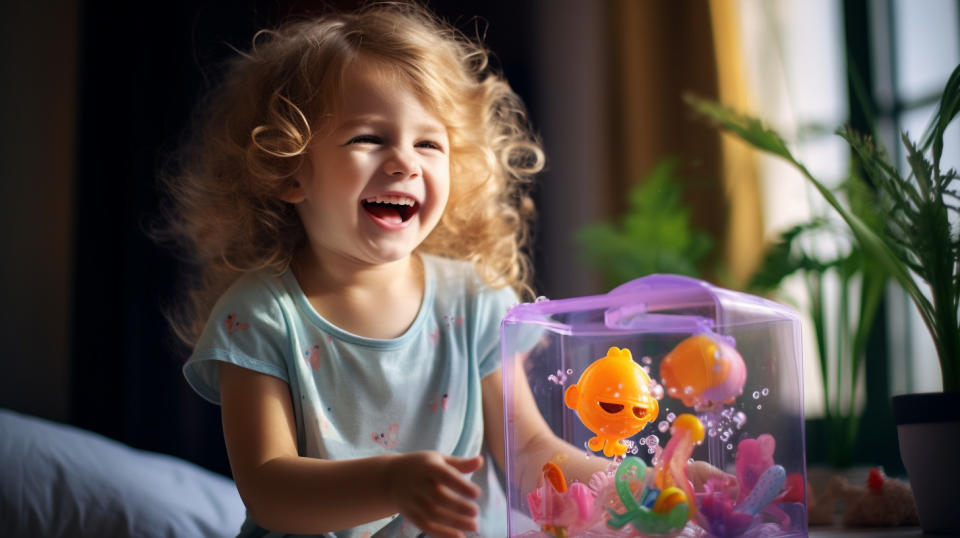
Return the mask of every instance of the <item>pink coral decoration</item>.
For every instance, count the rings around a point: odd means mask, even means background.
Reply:
[[[527,499],[531,515],[537,524],[566,528],[583,526],[592,519],[594,512],[594,494],[588,487],[581,483],[574,483],[564,492],[558,492],[549,481],[544,481],[541,485],[529,494]]]

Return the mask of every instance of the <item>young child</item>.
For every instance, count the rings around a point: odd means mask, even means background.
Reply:
[[[218,89],[208,99],[194,136],[186,146],[179,173],[169,181],[173,200],[171,230],[201,271],[179,331],[194,349],[183,371],[193,389],[221,406],[225,439],[233,474],[249,513],[241,535],[320,534],[355,537],[429,534],[433,536],[506,536],[506,506],[492,463],[504,468],[503,401],[499,363],[499,325],[506,311],[528,292],[528,262],[523,250],[533,206],[525,187],[543,165],[543,152],[526,124],[523,105],[505,81],[489,69],[485,50],[415,4],[388,4],[291,24],[257,34],[251,51],[235,60]],[[561,451],[580,454],[587,478],[598,464],[551,435],[528,394],[519,396],[528,406],[517,415],[544,461]]]

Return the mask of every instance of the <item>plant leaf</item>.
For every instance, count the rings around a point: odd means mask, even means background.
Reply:
[[[643,180],[628,191],[629,208],[622,217],[584,226],[575,233],[575,239],[581,246],[585,260],[603,276],[605,286],[612,287],[640,276],[655,273],[671,273],[699,277],[697,263],[713,248],[713,242],[709,235],[692,227],[689,211],[684,205],[682,198],[682,181],[677,180],[677,159],[667,158],[658,163]]]
[[[766,127],[759,119],[737,113],[733,110],[713,102],[701,99],[691,95],[686,95],[684,100],[698,112],[716,123],[719,127],[732,133],[757,148],[792,161],[793,158],[781,136],[775,131]]]
[[[900,261],[891,248],[877,233],[839,202],[835,195],[810,173],[804,165],[796,160],[787,148],[779,134],[763,126],[760,120],[744,115],[740,115],[721,105],[688,96],[686,101],[699,112],[716,122],[719,127],[735,135],[759,149],[781,157],[798,169],[820,194],[828,204],[832,206],[847,223],[863,248],[879,263],[883,264],[887,270],[907,292],[913,299],[921,298],[925,304],[919,306],[929,314],[931,307],[914,281],[907,266]],[[883,165],[878,165],[882,171]]]
[[[932,144],[933,162],[934,168],[938,170],[943,147],[943,137],[946,129],[960,110],[960,65],[958,65],[951,74],[946,84],[937,109],[922,139],[921,151],[926,151]]]

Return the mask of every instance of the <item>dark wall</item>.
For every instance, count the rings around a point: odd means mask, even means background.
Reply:
[[[69,336],[72,269],[72,247],[77,59],[77,7],[72,0],[55,0],[42,3],[18,2],[0,15],[0,129],[0,243],[3,249],[0,259],[0,340],[3,344],[3,355],[0,359],[0,407],[55,420],[66,420],[69,406]]]
[[[70,422],[138,447],[184,457],[220,472],[228,473],[217,408],[201,399],[188,388],[179,370],[184,358],[163,317],[163,308],[176,298],[176,278],[181,268],[171,254],[150,240],[145,232],[157,214],[158,193],[157,173],[183,133],[193,104],[206,86],[213,66],[231,52],[229,44],[244,50],[256,29],[274,24],[286,15],[318,8],[311,2],[197,2],[185,0],[155,4],[86,2],[80,12],[80,68],[76,167],[75,242]],[[474,35],[475,14],[488,22],[485,36],[499,63],[524,99],[528,99],[531,75],[529,2],[436,1],[429,4],[440,14]]]

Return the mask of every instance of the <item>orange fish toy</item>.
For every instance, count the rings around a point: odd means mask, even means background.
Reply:
[[[564,397],[565,405],[576,411],[583,424],[595,434],[588,442],[589,450],[600,451],[607,457],[624,456],[628,446],[621,441],[641,431],[647,423],[655,419],[659,412],[658,401],[650,394],[650,378],[641,366],[633,361],[630,351],[625,348],[610,347],[606,356],[596,360],[585,369],[577,383],[567,388]]]
[[[731,404],[742,394],[747,374],[744,360],[734,347],[720,337],[706,333],[700,333],[689,337],[679,343],[660,363],[660,373],[668,395],[682,400],[685,406],[693,407],[697,412],[713,411],[725,404]]]

